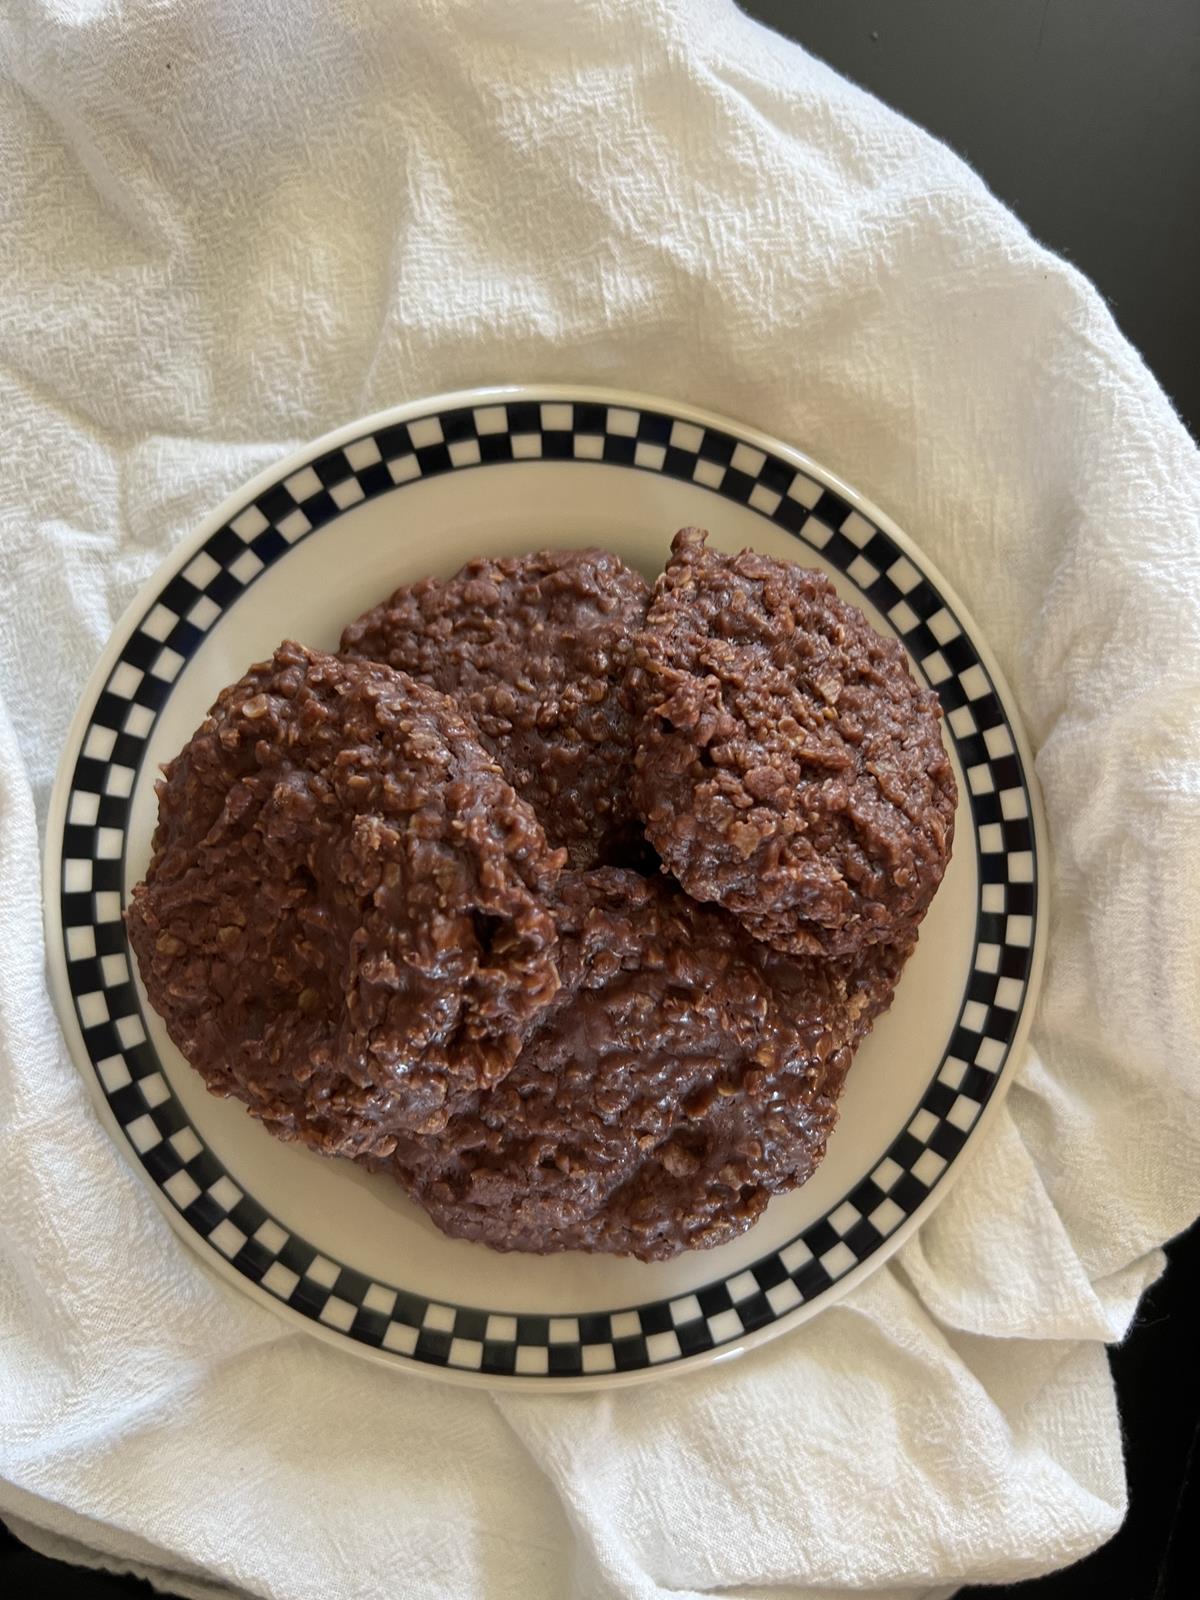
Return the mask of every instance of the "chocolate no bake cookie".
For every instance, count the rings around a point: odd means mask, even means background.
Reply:
[[[319,654],[287,642],[219,696],[208,718],[163,774],[152,861],[127,910],[128,930],[148,994],[176,1044],[214,1092],[238,1096],[275,1133],[339,1154],[390,1153],[399,1130],[432,1129],[444,1122],[448,1093],[493,1083],[511,1068],[530,1025],[558,990],[556,925],[546,902],[562,864],[531,809],[513,791],[449,699],[382,666]]]
[[[551,899],[558,926],[561,988],[535,1021],[513,1070],[493,1087],[457,1091],[446,1126],[423,1136],[400,1137],[387,1165],[445,1232],[507,1250],[546,1252],[568,1249],[615,1252],[653,1259],[724,1242],[748,1228],[772,1196],[803,1183],[821,1159],[854,1048],[889,1001],[909,947],[873,945],[858,959],[836,962],[785,956],[750,940],[729,913],[691,900],[665,878],[608,869],[564,876]]]
[[[636,829],[630,798],[633,752],[632,730],[621,692],[634,633],[644,620],[649,591],[646,581],[607,550],[545,551],[513,558],[472,560],[450,579],[429,578],[402,588],[344,630],[342,655],[381,661],[454,697],[516,790],[536,810],[552,843],[567,847],[572,865],[581,868],[623,858]]]
[[[748,550],[734,556],[707,549],[703,531],[685,528],[674,538],[672,559],[656,585],[644,627],[637,638],[629,683],[640,712],[634,793],[650,842],[690,896],[731,910],[754,937],[791,952],[843,956],[876,942],[906,938],[925,914],[949,861],[958,793],[941,737],[938,698],[913,682],[901,644],[885,639],[816,572]]]

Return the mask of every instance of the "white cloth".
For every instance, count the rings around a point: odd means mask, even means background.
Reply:
[[[353,1597],[829,1597],[855,1587],[909,1598],[1066,1564],[1113,1533],[1125,1509],[1119,1433],[1103,1343],[1122,1336],[1171,1236],[1199,1210],[1200,557],[1197,458],[1183,427],[1087,282],[1039,247],[951,153],[821,65],[716,0],[256,0],[10,0],[0,13],[0,562],[0,1510],[42,1548],[150,1574],[190,1596],[237,1590],[295,1600]],[[211,1276],[175,1237],[99,1126],[61,1043],[43,981],[38,841],[54,764],[85,677],[136,585],[219,498],[286,449],[363,412],[454,386],[527,379],[612,382],[714,407],[799,443],[894,514],[964,594],[1004,666],[1036,747],[1054,854],[1049,970],[1031,1043],[1009,1102],[950,1197],[898,1260],[811,1324],[732,1365],[632,1391],[590,1396],[487,1396],[378,1370],[297,1333]]]

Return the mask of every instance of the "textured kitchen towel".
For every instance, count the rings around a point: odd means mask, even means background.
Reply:
[[[910,1598],[1068,1563],[1110,1535],[1124,1514],[1121,1450],[1103,1342],[1122,1336],[1171,1236],[1199,1209],[1200,547],[1196,453],[1170,407],[1085,280],[1041,249],[952,154],[817,62],[713,0],[10,0],[0,8],[0,563],[0,1510],[45,1549],[149,1574],[191,1596],[237,1590],[289,1600],[353,1597],[829,1597],[854,1588]],[[38,847],[53,767],[84,680],[136,585],[226,492],[294,445],[377,407],[461,385],[551,379],[619,384],[717,408],[802,445],[893,513],[965,595],[1011,680],[1036,752],[1054,855],[1046,989],[1011,1097],[943,1207],[894,1262],[806,1327],[717,1370],[610,1395],[492,1398],[378,1370],[297,1333],[210,1275],[175,1237],[96,1121],[59,1038],[43,979]]]

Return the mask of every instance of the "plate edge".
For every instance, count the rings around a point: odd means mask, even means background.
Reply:
[[[186,566],[205,542],[251,500],[318,456],[386,426],[450,408],[522,401],[575,402],[654,410],[735,435],[813,477],[869,519],[915,560],[965,627],[1008,715],[1029,796],[1038,867],[1031,964],[1022,1009],[996,1085],[959,1154],[950,1162],[919,1206],[880,1246],[813,1301],[806,1302],[731,1345],[628,1372],[556,1377],[518,1375],[496,1376],[432,1365],[357,1342],[348,1351],[346,1336],[265,1294],[250,1297],[290,1327],[298,1326],[332,1348],[429,1381],[479,1389],[545,1393],[595,1391],[650,1382],[685,1372],[696,1372],[736,1358],[797,1327],[844,1297],[895,1254],[931,1216],[978,1150],[985,1129],[1005,1098],[1028,1040],[1044,974],[1048,900],[1046,820],[1034,762],[1015,696],[974,616],[937,565],[872,501],[797,447],[736,418],[659,395],[586,384],[526,383],[455,390],[402,403],[343,425],[282,456],[229,495],[178,544],[140,586],[122,613],[83,687],[53,777],[42,860],[43,921],[48,986],[62,1038],[103,1124],[140,1183],[148,1188],[177,1235],[194,1250],[206,1267],[244,1293],[256,1287],[186,1222],[146,1174],[107,1103],[95,1073],[82,1072],[63,1016],[78,1030],[64,962],[51,959],[62,947],[62,923],[57,884],[62,862],[62,837],[71,777],[95,694],[102,688],[132,626],[162,588],[164,567],[174,576]]]

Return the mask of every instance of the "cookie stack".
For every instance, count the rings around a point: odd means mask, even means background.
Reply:
[[[913,682],[901,646],[881,638],[820,574],[748,551],[732,556],[709,550],[701,530],[683,529],[655,587],[598,548],[471,562],[456,577],[410,584],[346,628],[337,657],[287,643],[224,693],[162,779],[152,863],[132,896],[127,923],[148,995],[178,1047],[215,1092],[239,1097],[273,1133],[392,1173],[445,1232],[509,1250],[604,1250],[653,1259],[731,1239],[819,1164],[854,1050],[891,997],[950,856],[957,796],[934,695]]]

